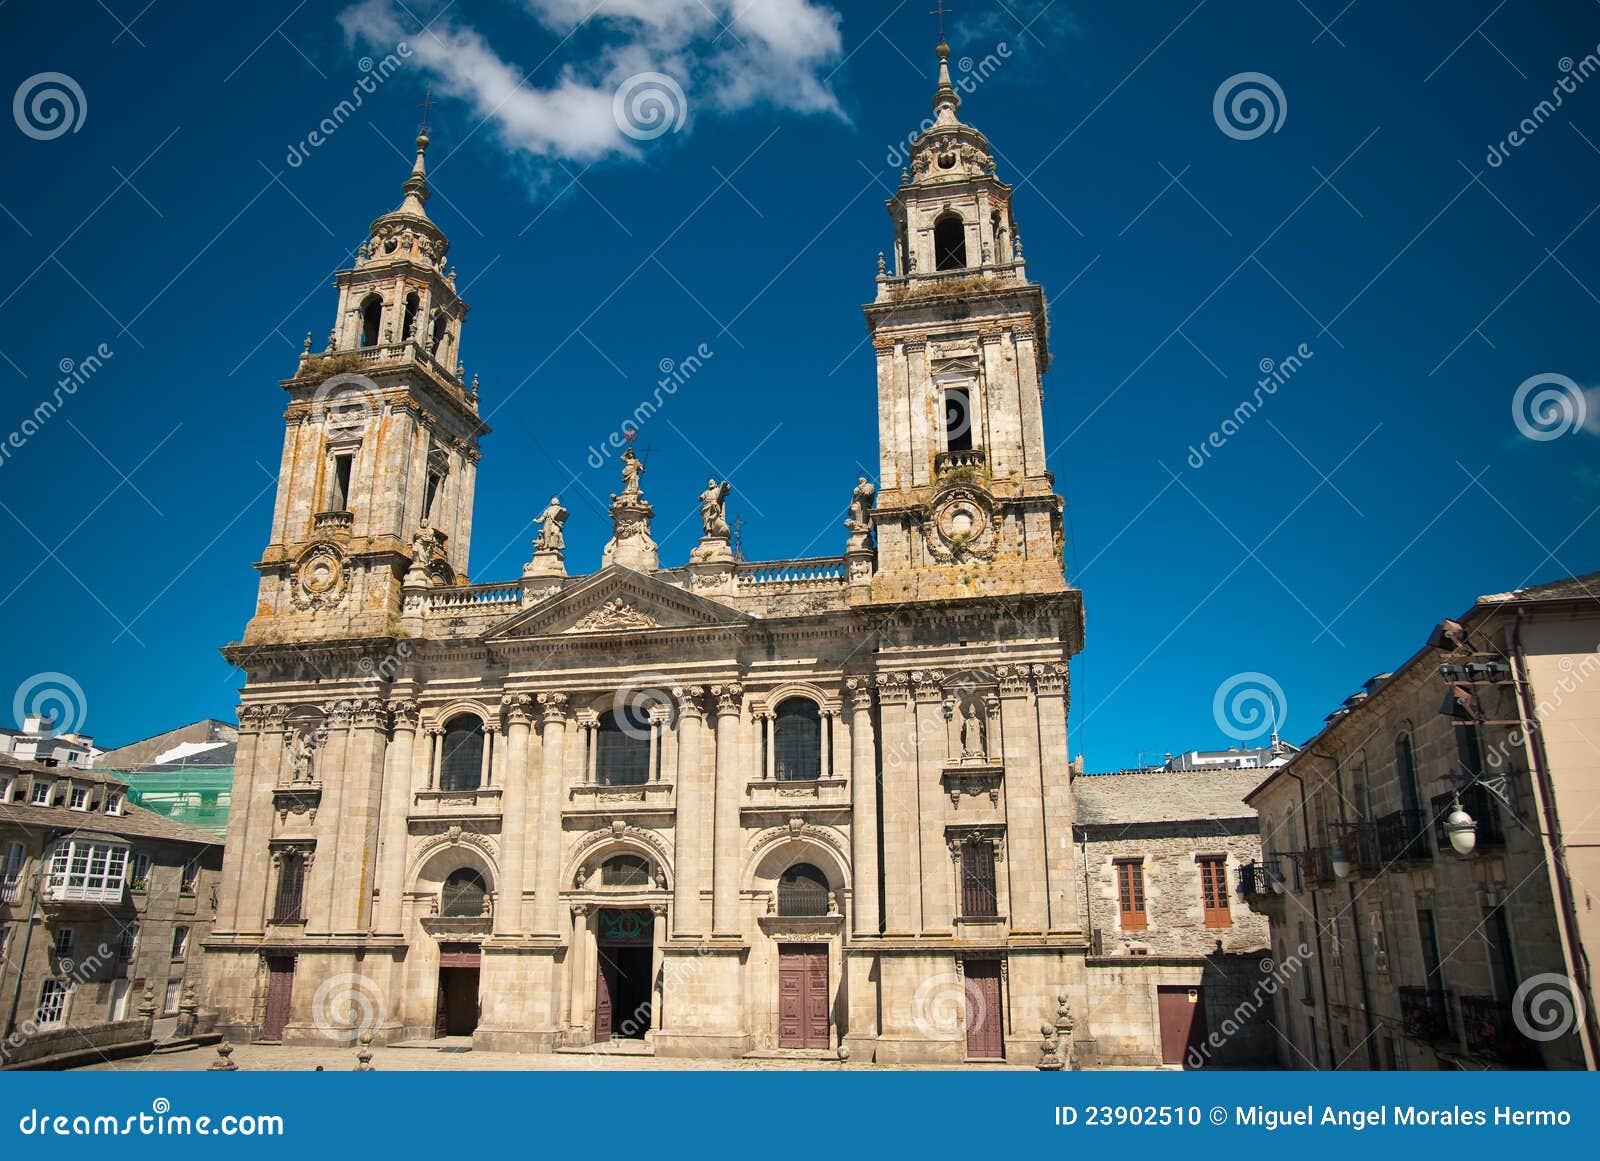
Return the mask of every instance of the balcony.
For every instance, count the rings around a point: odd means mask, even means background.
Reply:
[[[124,885],[119,881],[115,886],[105,885],[101,886],[52,884],[45,886],[40,899],[46,906],[101,905],[116,905],[122,902],[124,895]]]
[[[353,529],[353,512],[345,510],[333,510],[317,513],[313,517],[313,527],[315,535],[344,539],[348,539]]]
[[[1332,840],[1331,845],[1334,856],[1341,855],[1350,866],[1350,878],[1370,877],[1381,871],[1383,865],[1375,828],[1371,823],[1353,823],[1335,823],[1330,825]]]
[[[1459,999],[1463,1032],[1468,1052],[1479,1058],[1512,1066],[1527,1067],[1540,1062],[1536,1046],[1525,1037],[1516,1025],[1509,1005],[1492,997],[1464,996]]]
[[[0,904],[8,904],[20,901],[23,894],[21,879],[7,882],[0,882]]]
[[[1301,878],[1306,889],[1330,886],[1336,881],[1332,868],[1331,847],[1324,845],[1310,846],[1298,855]]]
[[[1415,1039],[1436,1043],[1452,1041],[1454,1037],[1451,1018],[1450,995],[1447,990],[1405,986],[1398,988],[1402,1022],[1405,1034]]]
[[[1378,819],[1374,825],[1381,861],[1386,865],[1398,862],[1426,862],[1432,859],[1432,849],[1428,839],[1429,828],[1422,811],[1402,809]]]
[[[1473,784],[1460,792],[1461,807],[1476,821],[1476,849],[1503,848],[1506,840],[1505,832],[1498,804],[1486,788],[1480,784]],[[1437,848],[1443,852],[1452,849],[1443,822],[1453,809],[1454,794],[1444,794],[1432,798],[1434,830]]]
[[[936,479],[940,482],[967,480],[980,480],[985,476],[987,469],[986,451],[980,447],[936,453],[934,463]]]
[[[1248,900],[1272,894],[1266,865],[1253,861],[1239,865],[1236,869],[1237,882],[1236,886],[1237,894],[1243,899]]]

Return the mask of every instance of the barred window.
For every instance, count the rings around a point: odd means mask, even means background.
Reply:
[[[970,917],[991,917],[998,915],[996,880],[996,847],[992,839],[972,838],[961,844],[961,881],[962,915]]]
[[[778,781],[816,780],[825,774],[821,769],[821,721],[818,706],[809,699],[797,697],[786,700],[778,705],[774,718],[775,772]]]
[[[484,913],[484,901],[487,894],[487,887],[481,875],[471,868],[460,868],[449,875],[444,882],[441,894],[440,914],[445,917],[461,917],[466,918],[481,917]]]
[[[278,882],[273,917],[274,923],[288,923],[299,922],[302,918],[306,860],[304,854],[297,851],[283,853],[280,861]]]
[[[601,885],[606,886],[648,886],[650,882],[650,866],[648,861],[641,857],[629,855],[619,855],[606,860],[601,867]]]
[[[601,715],[595,737],[596,751],[596,780],[601,785],[617,786],[642,785],[649,781],[650,735],[652,727],[644,708],[630,701],[616,710],[609,710]]]
[[[795,863],[785,870],[780,877],[777,888],[778,915],[794,917],[823,916],[828,914],[828,881],[821,871],[811,864]]]
[[[478,789],[480,785],[484,739],[483,723],[473,715],[461,715],[447,723],[443,740],[439,789],[446,791],[462,791]]]
[[[63,979],[50,979],[43,982],[35,1016],[35,1023],[41,1028],[52,1028],[58,1026],[63,1022],[69,984]]]

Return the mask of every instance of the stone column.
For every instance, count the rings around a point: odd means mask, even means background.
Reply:
[[[267,805],[266,815],[270,818],[271,788],[276,779],[268,758],[277,735],[268,733],[263,744],[263,732],[268,720],[268,707],[246,704],[238,710],[239,734],[231,799],[232,806],[220,880],[221,888],[215,927],[218,932],[231,932],[237,930],[240,905],[251,865],[260,866],[256,857],[259,837],[250,834],[252,815],[260,816],[257,786],[263,786]]]
[[[872,690],[868,679],[852,677],[846,681],[846,694],[851,710],[850,738],[851,742],[850,785],[852,808],[851,836],[852,840],[853,921],[856,936],[874,936],[880,932],[878,825],[878,778],[872,720]]]
[[[322,729],[323,738],[316,751],[315,764],[316,780],[322,785],[315,829],[317,858],[308,872],[305,893],[306,932],[325,935],[333,932],[335,901],[341,878],[339,836],[345,785],[345,768],[349,754],[349,738],[354,705],[347,699],[323,707],[326,717]]]
[[[753,715],[757,723],[757,733],[761,746],[761,777],[767,781],[774,781],[776,776],[775,748],[775,714],[770,711],[763,711]]]
[[[819,775],[824,778],[831,777],[833,735],[836,716],[836,711],[831,709],[823,709],[820,715],[820,742]]]
[[[649,747],[647,763],[647,781],[656,782],[660,780],[660,766],[662,746],[662,731],[667,715],[664,707],[652,706],[648,712],[649,736]]]
[[[378,908],[373,929],[376,933],[398,935],[402,929],[402,901],[405,888],[407,818],[411,803],[415,741],[419,719],[418,701],[407,699],[392,703],[392,739],[385,771],[378,874]]]
[[[530,729],[534,708],[533,698],[527,694],[506,694],[502,700],[506,734],[501,802],[501,852],[500,881],[496,884],[497,902],[493,926],[495,935],[513,936],[522,933],[522,914],[526,810],[524,805],[528,792],[528,760]]]
[[[572,924],[571,940],[567,958],[570,981],[569,1028],[575,1031],[587,1031],[586,1011],[588,1002],[594,994],[596,985],[589,975],[588,966],[593,955],[592,942],[589,936],[588,923],[590,908],[589,904],[573,904],[571,908]]]
[[[917,835],[920,849],[921,930],[949,933],[952,928],[954,875],[950,875],[949,851],[940,821],[948,805],[941,779],[943,766],[949,755],[942,675],[939,671],[922,670],[913,672],[915,704],[915,742],[912,758],[916,790]]]
[[[334,930],[341,934],[363,934],[372,930],[372,891],[382,815],[383,774],[387,761],[390,716],[388,704],[380,698],[364,698],[355,703],[347,760],[342,774],[345,785],[341,799],[337,877],[333,915]]]
[[[561,809],[564,745],[568,722],[568,696],[563,693],[540,693],[537,698],[542,717],[542,767],[539,787],[540,807],[536,853],[535,900],[533,929],[536,934],[557,935],[560,866],[562,854]]]
[[[739,814],[741,782],[745,774],[741,760],[740,732],[743,689],[738,682],[712,686],[711,693],[716,699],[716,768],[714,805],[713,878],[713,934],[738,935],[740,928],[738,912],[740,856]]]
[[[425,788],[430,790],[434,789],[442,769],[443,742],[444,733],[442,725],[431,730],[432,740],[432,756],[429,765],[425,784]]]
[[[1037,716],[1043,795],[1043,818],[1048,886],[1048,916],[1050,931],[1080,930],[1077,892],[1072,888],[1076,878],[1076,853],[1071,834],[1073,811],[1067,728],[1070,694],[1067,665],[1055,664],[1036,667]]]
[[[1046,865],[1044,808],[1040,764],[1040,754],[1032,677],[1027,666],[1004,667],[1000,674],[1000,691],[1007,835],[1006,871],[1009,888],[1009,922],[1012,933],[1043,933],[1047,930],[1048,914],[1045,877],[1041,872]]]
[[[704,828],[704,790],[701,778],[701,742],[703,731],[703,687],[691,687],[681,693],[679,703],[676,785],[677,809],[674,827],[674,870],[673,935],[679,937],[704,934],[701,898],[704,872],[702,836]]]
[[[911,704],[909,679],[905,673],[889,673],[878,677],[883,756],[882,769],[882,847],[885,929],[890,934],[907,935],[921,932],[921,856],[919,844],[916,748],[918,744]]]
[[[664,1010],[663,950],[667,931],[667,905],[654,903],[651,908],[653,916],[652,935],[651,975],[650,980],[652,1003],[651,1018],[652,1032],[659,1032],[662,1028],[662,1014]]]
[[[233,798],[230,813],[229,841],[233,841],[232,813],[237,812],[243,816],[246,830],[237,893],[236,931],[260,934],[263,930],[268,885],[265,881],[269,859],[267,845],[272,833],[275,787],[285,781],[286,748],[291,731],[287,722],[288,706],[278,705],[266,708],[256,749],[258,768],[250,781],[249,792],[243,800]]]
[[[481,753],[479,787],[486,788],[494,784],[493,779],[495,739],[497,732],[497,726],[492,723],[486,723],[483,732],[483,743]]]
[[[581,761],[581,780],[584,784],[593,785],[596,780],[597,748],[596,731],[598,727],[598,717],[592,709],[579,710],[577,719],[581,732],[578,741],[582,748],[579,757]]]

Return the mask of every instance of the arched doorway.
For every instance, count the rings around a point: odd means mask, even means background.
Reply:
[[[644,1039],[654,1022],[653,973],[653,949],[654,915],[648,908],[602,908],[597,911],[595,935],[597,958],[594,1037],[595,1042]]]

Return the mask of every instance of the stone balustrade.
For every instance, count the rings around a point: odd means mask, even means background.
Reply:
[[[507,610],[519,605],[523,595],[523,586],[521,581],[477,585],[440,587],[429,590],[423,598],[423,612],[437,614],[481,609],[487,606],[505,606]]]
[[[779,593],[824,590],[841,588],[846,584],[847,576],[843,559],[839,557],[828,557],[779,561],[740,565],[736,572],[736,585],[741,593]]]

